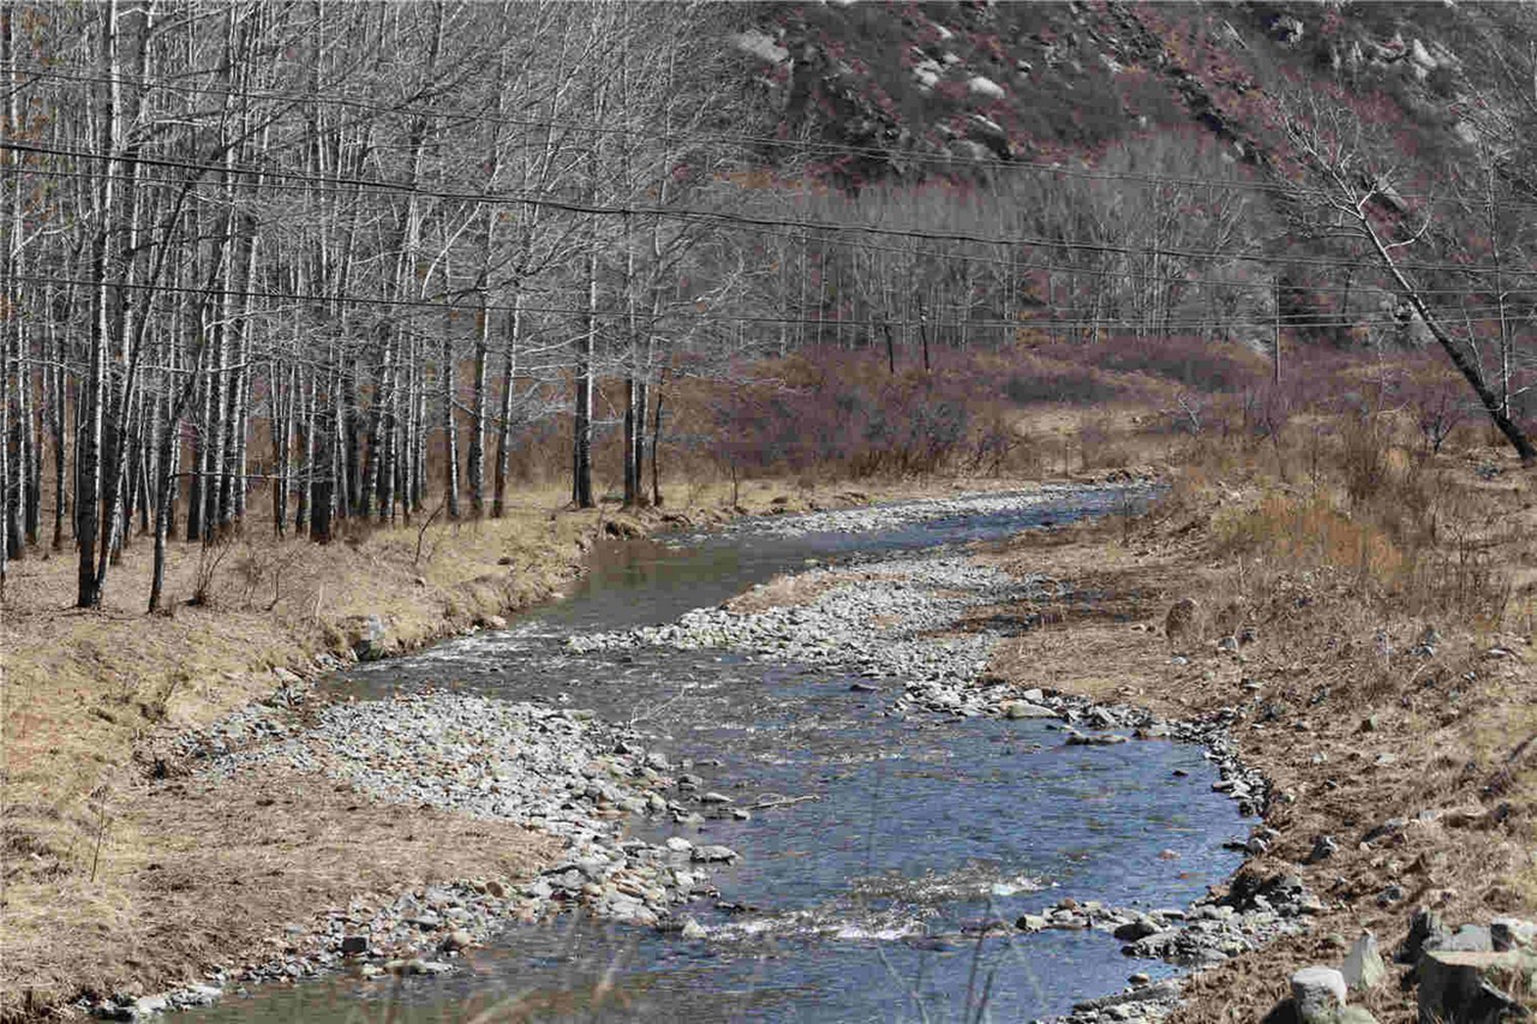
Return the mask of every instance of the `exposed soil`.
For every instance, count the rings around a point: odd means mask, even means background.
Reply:
[[[1312,963],[1337,966],[1361,929],[1372,929],[1388,954],[1402,941],[1414,908],[1432,906],[1452,925],[1537,910],[1531,865],[1536,716],[1524,694],[1531,680],[1532,639],[1457,624],[1452,612],[1435,620],[1362,605],[1354,581],[1324,566],[1287,573],[1227,555],[1214,543],[1211,521],[1254,497],[1234,492],[1169,518],[1031,532],[980,557],[1018,573],[1045,573],[1071,583],[1073,594],[1024,607],[987,610],[1016,622],[1022,631],[999,648],[990,670],[1010,681],[1097,699],[1136,703],[1162,715],[1190,717],[1232,706],[1245,716],[1233,729],[1245,763],[1266,773],[1275,794],[1264,821],[1280,835],[1244,868],[1261,876],[1296,872],[1329,906],[1310,930],[1197,975],[1174,1021],[1261,1020],[1286,994],[1290,972]],[[1399,987],[1397,975],[1360,1002],[1385,1022],[1415,1020],[1414,992]],[[1172,639],[1163,629],[1169,608],[1186,597],[1197,604],[1196,628]],[[1332,836],[1338,847],[1327,859],[1309,862],[1317,837]],[[1517,565],[1521,542],[1503,556]]]

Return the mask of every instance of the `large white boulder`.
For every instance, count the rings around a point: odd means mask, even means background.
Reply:
[[[779,64],[789,59],[789,51],[776,43],[773,38],[762,32],[755,30],[747,30],[733,37],[733,41],[738,49],[771,64]]]
[[[1006,94],[1004,89],[998,84],[983,76],[975,76],[968,81],[968,89],[972,95],[992,99],[1003,99]]]
[[[1292,994],[1298,1019],[1301,1024],[1328,1024],[1335,1011],[1345,1004],[1347,997],[1347,990],[1344,977],[1338,969],[1320,966],[1309,966],[1296,971],[1290,979]]]

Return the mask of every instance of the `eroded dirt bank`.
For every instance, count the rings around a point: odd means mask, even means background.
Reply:
[[[1269,557],[1264,545],[1234,548],[1235,524],[1255,535],[1271,511],[1254,490],[1178,496],[1147,518],[1024,535],[978,558],[1021,577],[1045,573],[1066,583],[1061,594],[990,610],[1027,626],[997,648],[988,669],[1000,680],[1101,701],[1124,702],[1180,719],[1226,716],[1237,757],[1264,775],[1271,789],[1235,890],[1297,878],[1320,900],[1308,928],[1208,967],[1189,980],[1172,1021],[1261,1020],[1290,994],[1288,979],[1295,969],[1314,964],[1338,967],[1361,932],[1372,930],[1388,963],[1388,978],[1350,1000],[1385,1022],[1417,1020],[1412,967],[1392,962],[1419,908],[1431,909],[1451,929],[1506,916],[1530,917],[1533,905],[1530,767],[1530,636],[1470,625],[1467,612],[1444,601],[1413,607],[1404,593],[1388,601],[1362,599],[1362,569],[1349,573],[1326,558]],[[1507,502],[1521,508],[1521,483]]]

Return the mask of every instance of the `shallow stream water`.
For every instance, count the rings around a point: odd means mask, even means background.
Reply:
[[[1067,896],[1119,906],[1184,907],[1236,868],[1241,857],[1222,844],[1243,830],[1233,803],[1210,790],[1215,774],[1196,746],[1155,741],[1107,746],[1065,746],[1055,723],[892,713],[901,682],[860,680],[824,666],[792,664],[725,651],[682,651],[656,647],[576,653],[564,643],[570,635],[668,622],[690,608],[713,604],[806,562],[922,549],[988,539],[1125,506],[1126,493],[1111,488],[1065,491],[1023,510],[849,532],[744,531],[683,546],[643,541],[606,545],[594,553],[591,571],[571,598],[526,616],[507,631],[449,641],[419,654],[355,669],[333,684],[361,699],[430,686],[581,708],[638,727],[653,747],[752,811],[750,820],[711,819],[695,827],[635,819],[630,832],[653,842],[672,834],[739,850],[743,859],[711,874],[720,895],[687,908],[709,933],[695,942],[638,928],[571,919],[551,925],[512,927],[452,977],[363,983],[348,976],[260,993],[180,1017],[199,1020],[450,1021],[521,1019],[526,1015],[608,1020],[771,1021],[1028,1020],[1065,1013],[1073,1002],[1121,989],[1130,973],[1169,974],[1164,964],[1124,958],[1115,939],[1096,931],[983,935],[983,923],[1036,912]]]

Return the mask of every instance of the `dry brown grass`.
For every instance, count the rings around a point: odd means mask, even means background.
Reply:
[[[790,608],[808,605],[828,591],[841,584],[843,580],[830,576],[818,577],[802,574],[778,575],[766,583],[733,598],[726,602],[726,607],[732,611],[741,614],[759,613],[777,608]]]
[[[1180,1022],[1259,1020],[1284,996],[1290,970],[1309,963],[1339,963],[1345,952],[1334,939],[1370,927],[1389,949],[1401,939],[1415,905],[1433,905],[1452,923],[1536,912],[1537,718],[1528,696],[1532,678],[1533,482],[1498,450],[1447,446],[1440,455],[1407,450],[1386,428],[1375,435],[1381,452],[1338,438],[1351,425],[1336,422],[1324,436],[1300,430],[1277,445],[1191,443],[1167,499],[1147,516],[1028,535],[990,556],[1023,572],[1049,572],[1100,598],[1036,602],[1037,626],[1001,646],[991,669],[1020,683],[1139,703],[1166,715],[1194,715],[1237,705],[1246,715],[1235,730],[1246,760],[1264,770],[1279,795],[1266,818],[1281,838],[1252,870],[1299,872],[1332,906],[1310,933],[1235,960],[1196,979]],[[1185,596],[1200,602],[1199,634],[1175,647],[1160,629],[1166,609]],[[1412,994],[1388,984],[1366,1003],[1385,1022],[1414,1020]],[[1391,841],[1358,847],[1366,831],[1390,818],[1414,819],[1429,814]],[[1316,835],[1335,835],[1341,850],[1319,865],[1302,865]],[[1216,643],[1248,626],[1253,640],[1229,652]],[[1406,893],[1402,903],[1380,907],[1376,896],[1395,883]],[[1438,634],[1434,649],[1418,647],[1428,626]],[[1475,469],[1491,463],[1505,469],[1491,480]],[[1304,479],[1291,469],[1307,460],[1317,459]]]
[[[428,808],[404,808],[375,802],[316,776],[269,770],[260,778],[246,777],[215,785],[195,780],[163,786],[136,783],[112,796],[110,829],[95,882],[64,876],[26,880],[8,887],[6,956],[0,966],[0,990],[6,994],[5,1016],[27,1005],[46,1006],[63,995],[153,991],[201,979],[201,970],[216,964],[259,962],[282,953],[294,942],[284,925],[313,926],[328,908],[345,908],[354,897],[380,905],[390,893],[442,881],[468,878],[523,879],[558,852],[559,842],[504,823],[483,821]]]

